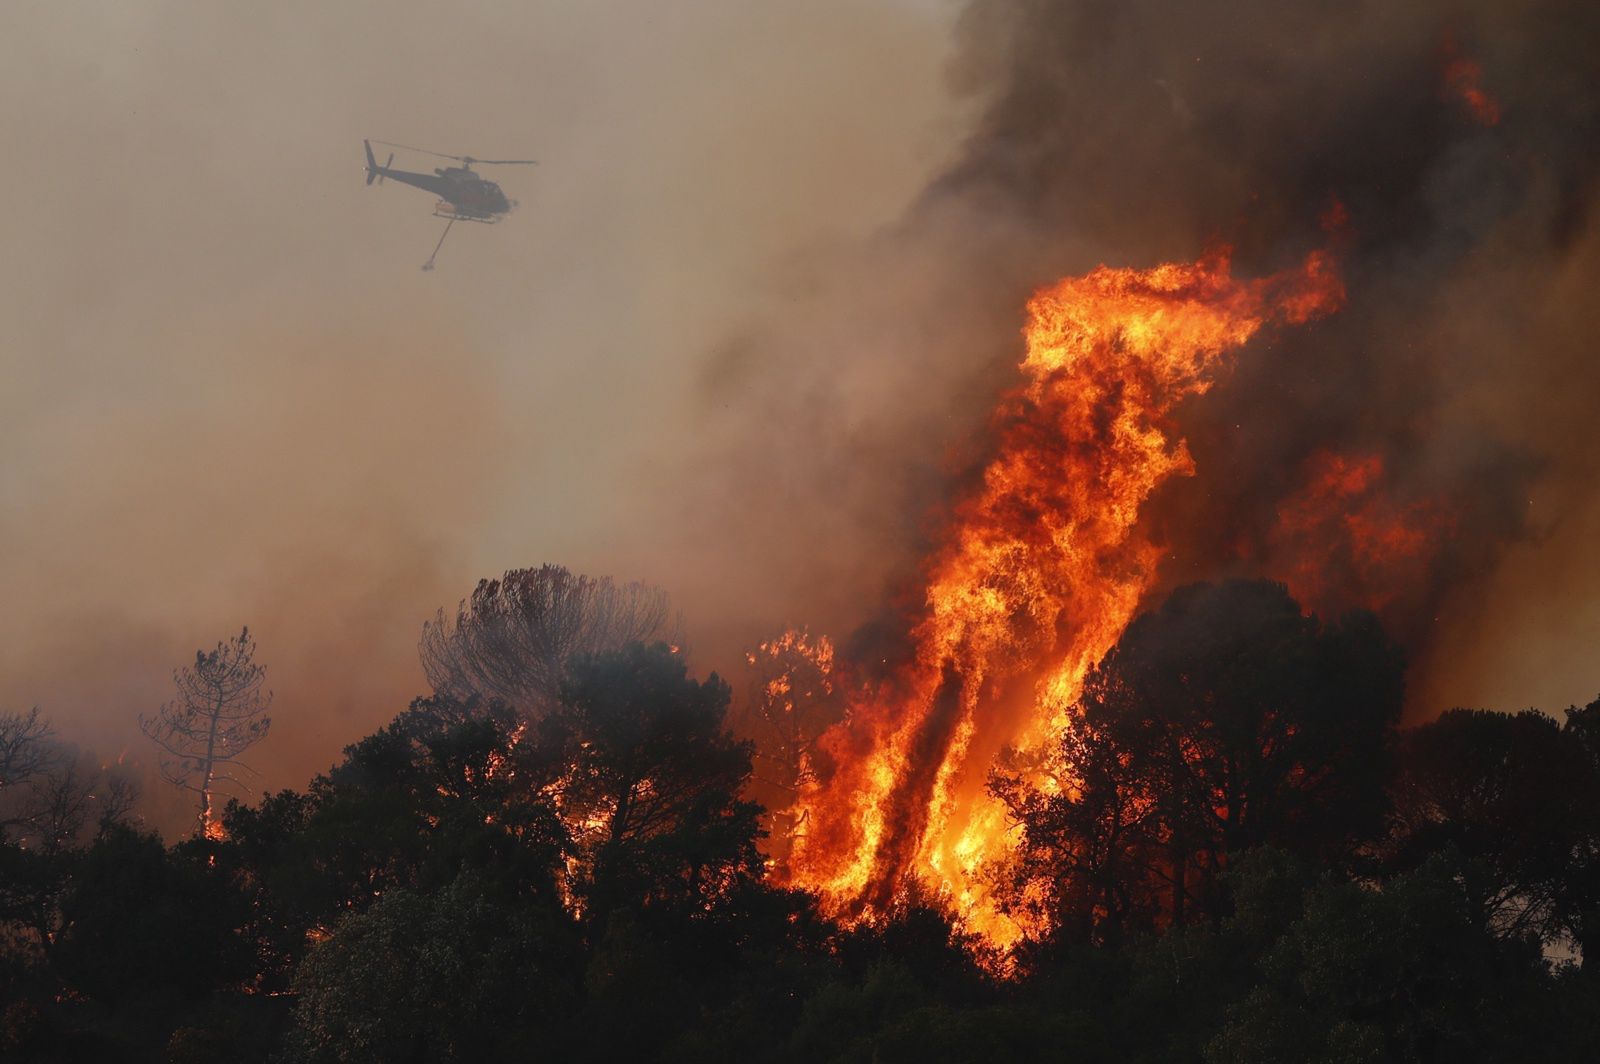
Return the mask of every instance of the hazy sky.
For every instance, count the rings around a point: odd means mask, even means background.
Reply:
[[[951,154],[961,117],[943,86],[950,11],[902,0],[700,0],[667,4],[597,0],[440,5],[383,1],[214,3],[11,1],[0,10],[0,89],[8,102],[0,313],[0,706],[42,705],[69,733],[111,753],[137,741],[131,719],[166,698],[171,668],[248,622],[277,695],[275,731],[255,759],[273,785],[295,785],[422,690],[413,648],[422,619],[505,568],[549,561],[667,586],[693,620],[698,589],[675,587],[674,572],[625,568],[652,560],[652,499],[669,498],[673,469],[692,460],[708,359],[738,326],[778,301],[806,262],[889,223]],[[363,136],[475,155],[540,159],[493,172],[521,208],[499,227],[456,226],[430,275],[418,271],[443,226],[419,189],[363,186]],[[402,152],[395,165],[428,170],[434,161]]]

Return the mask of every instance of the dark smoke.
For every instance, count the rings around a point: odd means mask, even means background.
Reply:
[[[1147,515],[1170,546],[1165,585],[1238,573],[1286,577],[1297,567],[1319,566],[1326,589],[1313,602],[1325,614],[1372,602],[1417,661],[1411,711],[1431,713],[1483,690],[1482,676],[1460,664],[1492,630],[1471,618],[1524,607],[1482,595],[1510,547],[1535,542],[1581,552],[1584,537],[1565,534],[1592,506],[1597,448],[1584,428],[1600,397],[1594,354],[1595,203],[1600,166],[1600,106],[1591,85],[1600,63],[1600,9],[1586,2],[1380,3],[975,0],[963,15],[954,79],[983,109],[959,159],[925,193],[899,229],[818,284],[807,312],[757,334],[721,363],[709,399],[720,406],[731,389],[759,410],[758,449],[740,420],[740,453],[752,457],[731,526],[759,546],[756,560],[831,623],[867,619],[843,595],[891,598],[894,610],[915,610],[916,567],[949,500],[984,458],[984,419],[1015,364],[1022,300],[1036,286],[1100,263],[1141,266],[1192,258],[1217,240],[1234,245],[1240,275],[1278,269],[1328,239],[1323,219],[1342,206],[1348,309],[1320,325],[1258,341],[1214,390],[1181,412],[1199,473],[1160,495]],[[1430,544],[1416,565],[1373,568],[1343,549],[1310,559],[1281,533],[1279,513],[1326,454],[1380,459],[1382,472],[1361,503],[1380,514],[1449,515],[1426,527]],[[1492,125],[1476,114],[1448,72],[1464,61],[1498,112]],[[1568,552],[1573,584],[1557,591],[1580,603],[1595,587],[1594,563]],[[864,643],[895,650],[879,617]]]
[[[907,771],[896,783],[895,789],[886,807],[889,813],[879,851],[889,863],[877,869],[867,895],[861,900],[880,913],[889,911],[896,892],[910,881],[910,862],[927,824],[929,805],[927,798],[933,791],[936,775],[961,718],[963,681],[956,669],[947,663],[928,714],[907,749]]]

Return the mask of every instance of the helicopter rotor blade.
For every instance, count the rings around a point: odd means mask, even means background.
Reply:
[[[379,141],[372,142],[390,147],[432,155],[437,157],[460,161],[465,161],[468,157],[448,154],[392,142]]]
[[[489,160],[463,155],[453,155],[401,144],[379,140],[370,142],[394,148],[417,152],[443,158],[462,162],[468,166],[478,163],[492,165],[537,165],[537,160]]]

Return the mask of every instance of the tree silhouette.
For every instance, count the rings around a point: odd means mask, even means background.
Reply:
[[[526,1057],[531,1043],[555,1059],[573,1059],[561,1036],[577,1005],[575,937],[557,911],[520,904],[466,875],[427,895],[403,889],[387,893],[368,910],[351,916],[302,963],[296,978],[295,1026],[280,1059],[290,1062],[363,1061],[381,1062],[506,1060]]]
[[[730,691],[715,673],[701,683],[689,677],[681,656],[662,643],[648,647],[635,643],[614,652],[580,660],[562,690],[560,705],[539,725],[535,741],[526,745],[525,759],[542,763],[562,817],[574,838],[586,911],[599,924],[619,905],[704,911],[759,875],[760,859],[756,849],[758,807],[737,797],[750,773],[750,748],[724,731]]]
[[[572,659],[666,636],[669,616],[666,594],[640,583],[616,585],[609,579],[575,574],[563,567],[548,564],[536,569],[510,570],[500,580],[483,580],[451,619],[441,608],[433,621],[425,623],[418,650],[424,672],[437,695],[463,702],[501,700],[530,718],[545,714],[558,696]]]
[[[1227,1022],[1206,1050],[1205,1060],[1219,1064],[1261,1064],[1290,1060],[1327,1064],[1352,1061],[1479,1061],[1577,1059],[1540,1052],[1550,1033],[1519,1014],[1518,1001],[1539,978],[1543,967],[1537,951],[1495,939],[1477,922],[1458,855],[1435,854],[1414,870],[1377,888],[1347,880],[1327,880],[1304,893],[1302,913],[1259,958],[1260,983],[1227,1011]]]
[[[1470,861],[1464,874],[1467,894],[1481,923],[1502,938],[1536,937],[1543,941],[1583,937],[1582,914],[1589,904],[1577,900],[1573,889],[1591,866],[1597,843],[1595,803],[1600,796],[1600,775],[1582,740],[1585,710],[1571,710],[1566,729],[1553,718],[1532,710],[1514,714],[1456,708],[1404,735],[1401,745],[1401,769],[1394,784],[1393,828],[1385,857],[1394,871],[1409,870],[1441,851],[1454,850]]]
[[[1578,802],[1578,817],[1572,833],[1573,844],[1558,889],[1558,909],[1563,929],[1580,950],[1586,972],[1600,969],[1600,697],[1581,708],[1568,707],[1563,733],[1579,752],[1586,769]]]
[[[237,823],[242,843],[262,842],[272,835],[295,835],[295,858],[311,866],[308,903],[325,918],[362,907],[396,887],[433,891],[468,869],[514,893],[553,896],[566,838],[550,797],[542,792],[543,777],[525,771],[518,750],[527,727],[502,705],[461,704],[437,697],[418,700],[387,726],[346,749],[344,761],[311,783],[309,801],[300,809],[280,798],[273,819],[284,816],[289,823],[276,825],[231,806],[227,817],[231,834]]]
[[[48,857],[57,856],[78,840],[90,822],[119,820],[130,811],[137,793],[128,779],[98,764],[91,755],[59,740],[53,726],[35,708],[25,713],[0,713],[0,842],[19,842]]]
[[[178,697],[164,704],[154,718],[139,717],[140,730],[160,749],[161,777],[183,790],[193,791],[198,797],[197,834],[214,832],[213,794],[218,785],[241,785],[234,771],[249,770],[238,758],[267,735],[271,722],[266,712],[273,695],[262,691],[266,669],[253,661],[257,645],[245,627],[236,638],[218,644],[211,652],[197,651],[194,664],[174,671]]]
[[[1218,881],[1230,855],[1267,843],[1338,865],[1381,830],[1389,743],[1401,709],[1403,660],[1369,614],[1353,614],[1328,627],[1306,614],[1279,583],[1238,581],[1181,587],[1156,611],[1140,616],[1089,676],[1060,751],[1073,785],[1045,794],[1001,777],[993,786],[1025,826],[1021,873],[1043,878],[1044,896],[1063,906],[1059,919],[1113,922],[1135,907],[1182,924],[1191,906],[1215,917],[1224,905]]]
[[[49,742],[54,737],[54,730],[36,707],[25,713],[8,712],[0,714],[0,790],[26,782],[54,762],[54,753]]]
[[[246,900],[206,858],[206,844],[190,843],[168,851],[157,836],[144,834],[126,825],[110,824],[83,853],[61,904],[61,928],[53,945],[53,961],[65,978],[82,992],[107,1000],[126,1000],[173,990],[195,995],[248,978],[254,957],[238,930],[248,914]]]
[[[37,812],[32,803],[26,801],[23,788],[38,786],[40,780],[61,762],[61,753],[54,741],[55,731],[36,707],[25,713],[12,712],[0,713],[0,842],[14,830],[31,825]]]

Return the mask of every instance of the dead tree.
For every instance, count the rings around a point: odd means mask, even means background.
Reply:
[[[426,677],[437,695],[465,701],[473,697],[504,702],[529,718],[543,716],[557,699],[570,662],[579,657],[619,648],[629,643],[670,639],[668,599],[664,593],[641,583],[615,584],[608,578],[582,576],[554,564],[539,568],[508,571],[500,580],[481,580],[469,599],[460,603],[453,619],[441,609],[433,621],[424,624],[418,651]]]
[[[0,841],[17,843],[52,857],[80,840],[88,823],[123,820],[131,811],[136,791],[128,780],[87,753],[59,740],[54,729],[36,708],[26,713],[0,712]]]
[[[266,669],[253,661],[256,645],[245,627],[237,638],[219,643],[213,651],[197,651],[194,664],[173,672],[178,696],[162,706],[155,718],[139,717],[140,730],[160,749],[161,777],[181,789],[192,791],[198,796],[197,832],[204,835],[214,826],[213,793],[220,786],[243,787],[237,773],[252,771],[238,759],[266,735],[271,723],[266,711],[273,695],[262,690]]]
[[[34,788],[58,766],[62,759],[54,730],[36,707],[25,713],[11,712],[0,713],[0,839],[4,839],[14,830],[24,829],[32,823],[35,812],[29,791]]]
[[[26,782],[52,765],[57,758],[53,746],[54,730],[36,707],[25,713],[12,712],[0,713],[0,791]]]

